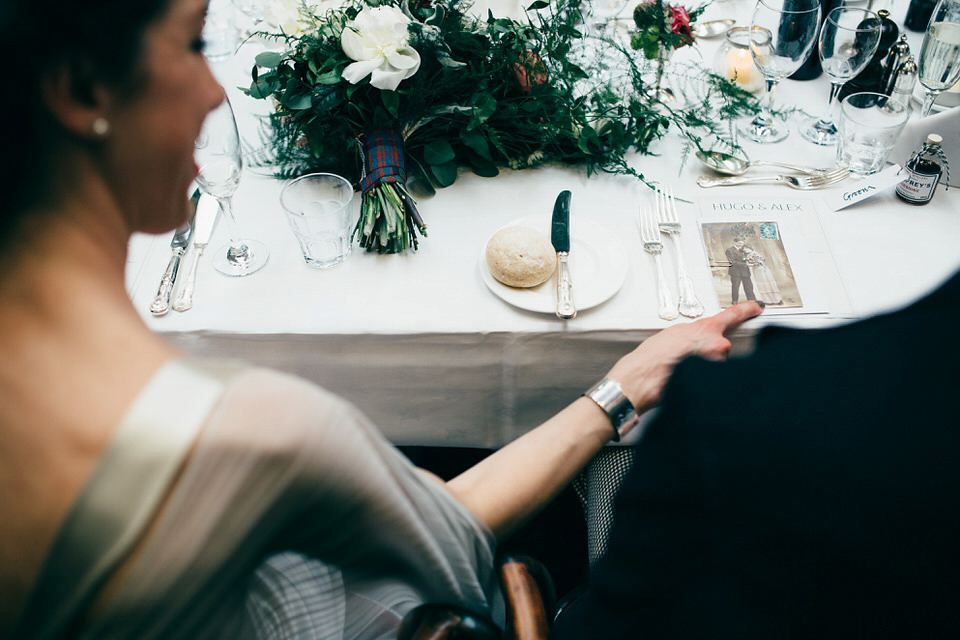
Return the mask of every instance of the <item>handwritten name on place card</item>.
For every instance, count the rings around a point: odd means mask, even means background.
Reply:
[[[823,197],[830,209],[837,211],[851,205],[867,199],[897,184],[903,179],[903,175],[899,173],[901,169],[900,165],[895,164],[879,172],[859,180],[854,179],[846,180],[836,187],[823,192]]]

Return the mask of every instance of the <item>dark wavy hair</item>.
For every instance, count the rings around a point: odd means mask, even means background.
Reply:
[[[70,69],[91,80],[103,81],[121,87],[133,82],[141,56],[142,38],[147,25],[166,10],[171,0],[0,0],[0,60],[4,61],[3,81],[5,86],[0,99],[3,147],[0,153],[0,254],[4,252],[23,221],[24,212],[43,198],[47,189],[49,156],[54,151],[53,142],[62,131],[45,108],[41,93],[41,77],[59,68]]]

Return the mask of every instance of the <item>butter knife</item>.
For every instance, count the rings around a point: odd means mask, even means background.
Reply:
[[[575,317],[577,312],[572,295],[572,283],[568,261],[570,249],[569,216],[571,194],[570,190],[564,190],[558,196],[554,206],[551,229],[551,242],[557,254],[558,265],[557,292],[557,306],[556,313],[559,318],[568,319]]]
[[[189,310],[193,305],[193,295],[196,283],[197,267],[204,250],[208,244],[217,220],[220,207],[218,201],[212,196],[205,194],[198,200],[195,218],[195,229],[193,239],[193,251],[191,255],[191,261],[186,278],[182,283],[173,306],[176,311],[181,312]]]
[[[190,220],[175,231],[170,244],[172,253],[156,294],[150,306],[150,312],[156,316],[165,315],[169,310],[170,300],[180,263],[188,245],[193,231],[194,215]],[[199,190],[190,198],[195,211],[199,195]]]

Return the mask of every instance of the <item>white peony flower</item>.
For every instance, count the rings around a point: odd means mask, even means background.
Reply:
[[[409,45],[408,25],[411,20],[398,8],[391,5],[363,9],[354,20],[347,24],[341,35],[341,45],[347,56],[356,61],[345,68],[342,75],[349,83],[356,84],[370,74],[370,85],[383,90],[395,90],[402,80],[415,74],[420,67],[420,57],[417,51]]]

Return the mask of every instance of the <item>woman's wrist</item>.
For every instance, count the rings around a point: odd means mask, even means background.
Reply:
[[[612,426],[612,432],[611,439],[615,442],[620,441],[621,437],[625,435],[636,425],[638,418],[636,409],[630,400],[625,394],[619,382],[606,376],[583,394],[599,406],[607,416]]]

